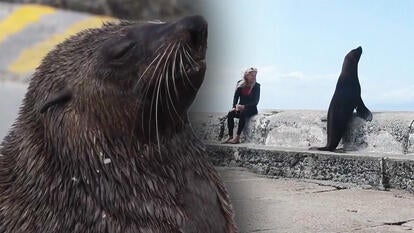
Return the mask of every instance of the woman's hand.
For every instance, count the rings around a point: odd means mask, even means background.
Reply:
[[[236,105],[236,110],[239,111],[243,111],[245,108],[245,106],[243,105]]]
[[[232,112],[236,111],[236,108],[233,108],[229,111]]]

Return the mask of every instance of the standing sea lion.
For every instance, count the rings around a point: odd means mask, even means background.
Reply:
[[[138,23],[126,22],[105,24],[102,28],[85,30],[61,43],[45,57],[33,76],[18,117],[11,130],[2,143],[0,162],[0,233],[71,233],[204,232],[236,232],[230,201],[224,186],[212,165],[207,161],[204,147],[192,132],[187,116],[187,110],[194,99],[203,80],[206,68],[205,57],[207,42],[207,23],[201,16],[185,17],[173,23]]]
[[[321,150],[334,151],[338,145],[341,139],[348,127],[355,108],[358,116],[368,121],[372,121],[372,114],[368,108],[364,104],[361,97],[361,88],[359,82],[357,70],[358,68],[358,63],[362,53],[362,47],[357,48],[352,50],[345,56],[341,73],[338,80],[335,91],[329,106],[327,121],[327,146],[319,148],[312,147],[311,150],[316,149]]]

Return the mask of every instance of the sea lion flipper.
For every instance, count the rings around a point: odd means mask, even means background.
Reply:
[[[45,102],[40,109],[40,113],[44,113],[48,108],[56,104],[64,103],[68,101],[72,98],[72,91],[67,88],[64,89],[50,96]]]
[[[356,110],[357,112],[357,116],[366,120],[367,121],[371,121],[373,117],[371,111],[366,107],[361,98],[360,97],[359,104],[358,102]]]
[[[308,150],[315,151],[330,151],[334,150],[326,146],[324,147],[312,147],[308,148]]]

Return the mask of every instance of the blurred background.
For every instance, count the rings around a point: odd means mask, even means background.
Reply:
[[[124,19],[139,19],[162,18],[172,18],[190,13],[194,11],[194,1],[188,0],[2,0],[3,2],[41,4],[63,9],[90,13],[95,14],[106,15]]]
[[[4,136],[9,126],[13,121],[31,75],[47,52],[70,35],[86,28],[99,27],[104,21],[120,19],[147,20],[173,20],[184,15],[201,14],[206,18],[209,24],[206,78],[190,111],[197,112],[226,112],[231,107],[234,89],[244,70],[252,66],[258,68],[257,81],[262,84],[259,111],[278,109],[300,109],[327,110],[340,72],[344,56],[352,49],[362,45],[363,53],[359,63],[359,76],[362,89],[362,98],[369,109],[374,112],[385,111],[413,111],[414,107],[413,77],[414,67],[411,63],[414,59],[414,14],[414,1],[399,1],[397,5],[385,0],[371,2],[351,1],[301,0],[228,0],[224,1],[216,0],[59,0],[0,0],[0,110],[0,139]]]
[[[385,0],[369,1],[349,0],[345,1],[309,0],[225,0],[208,0],[209,35],[214,35],[218,40],[210,40],[208,69],[205,83],[199,94],[198,102],[194,104],[194,111],[221,112],[228,111],[231,107],[236,81],[242,78],[243,71],[252,66],[258,68],[257,80],[261,85],[261,97],[258,108],[259,112],[268,109],[288,110],[293,109],[322,110],[327,111],[331,99],[340,73],[344,57],[352,49],[362,45],[363,51],[359,64],[358,72],[362,93],[362,98],[369,109],[374,112],[391,111],[414,111],[414,68],[413,64],[414,58],[414,1],[405,0],[394,2]]]

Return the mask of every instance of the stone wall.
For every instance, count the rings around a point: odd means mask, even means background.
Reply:
[[[353,184],[363,188],[375,188],[383,190],[392,189],[400,189],[414,193],[414,112],[374,112],[372,122],[367,122],[355,116],[350,124],[349,129],[338,147],[346,149],[340,153],[320,151],[309,151],[308,148],[314,146],[324,146],[326,142],[326,111],[296,110],[278,110],[276,111],[263,111],[259,114],[251,118],[242,136],[242,143],[238,145],[224,144],[218,144],[222,139],[218,138],[221,130],[227,135],[226,121],[223,117],[226,113],[191,113],[190,117],[195,133],[205,142],[209,158],[214,165],[221,166],[231,166],[246,167],[252,171],[266,176],[321,180]]]
[[[243,142],[275,147],[299,148],[304,149],[314,146],[324,146],[326,142],[326,111],[298,110],[278,111],[269,111],[263,112],[251,118],[242,136]],[[352,151],[355,153],[378,153],[401,154],[408,156],[414,157],[414,128],[413,124],[414,116],[414,112],[374,112],[372,122],[367,122],[355,116],[350,124],[350,128],[337,148],[343,147],[348,151]],[[201,139],[207,142],[216,142],[220,141],[219,137],[220,131],[220,125],[224,126],[224,136],[227,136],[227,121],[220,122],[220,120],[226,113],[192,113],[191,118],[195,131]]]

